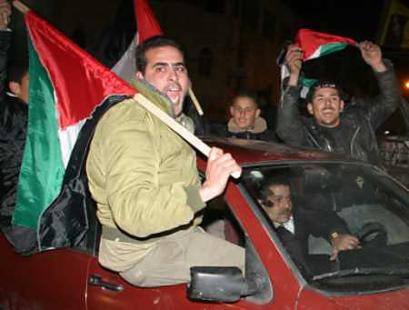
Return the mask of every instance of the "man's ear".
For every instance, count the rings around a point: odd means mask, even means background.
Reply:
[[[261,199],[257,199],[258,203],[264,208],[262,209],[266,209],[264,206],[264,201]]]
[[[341,113],[344,109],[344,101],[342,100],[340,100],[340,111]]]
[[[229,109],[231,117],[235,116],[234,115],[234,108],[232,104]]]
[[[255,116],[257,119],[260,115],[261,111],[259,108],[256,110]]]
[[[9,88],[12,93],[17,96],[19,96],[21,92],[21,87],[19,83],[14,81],[10,81],[9,84]]]
[[[307,105],[307,109],[310,115],[311,115],[315,114],[313,112],[313,107],[312,103],[308,103]]]
[[[143,73],[141,71],[137,71],[136,74],[136,78],[139,79],[144,79]]]

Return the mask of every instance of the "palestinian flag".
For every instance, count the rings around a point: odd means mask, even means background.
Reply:
[[[357,42],[352,39],[331,34],[319,32],[308,29],[300,29],[297,33],[294,42],[297,45],[303,50],[303,62],[324,56],[341,50],[347,47],[347,45],[357,45]],[[303,76],[301,79],[302,88],[300,97],[305,98],[311,85],[315,83],[316,80]],[[281,82],[290,75],[288,68],[284,64],[281,67]]]
[[[148,0],[133,0],[134,18],[136,21],[136,33],[126,50],[121,57],[115,64],[112,69],[118,76],[127,81],[132,80],[135,76],[136,71],[135,54],[137,45],[154,36],[161,35],[162,31],[147,1]],[[119,34],[114,34],[114,39],[117,35]]]
[[[300,29],[297,34],[295,40],[295,44],[299,45],[304,52],[303,57],[303,61],[305,61],[323,56],[343,49],[349,44],[352,45],[357,45],[357,42],[352,39],[326,33],[318,32],[307,29]]]
[[[67,163],[81,127],[97,106],[107,97],[114,94],[122,94],[133,95],[136,91],[48,23],[40,18],[34,12],[30,11],[24,15],[29,37],[29,111],[27,137],[17,192],[17,200],[12,223],[37,230],[39,216],[59,194]]]

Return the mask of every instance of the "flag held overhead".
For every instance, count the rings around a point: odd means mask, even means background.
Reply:
[[[348,44],[353,45],[357,45],[356,41],[352,39],[335,35],[311,30],[302,28],[297,33],[295,39],[295,43],[301,47],[303,51],[303,61],[305,61],[323,56],[345,48]]]
[[[356,46],[358,43],[354,40],[350,38],[335,35],[327,33],[319,32],[303,28],[298,31],[294,40],[294,44],[298,45],[302,49],[303,53],[302,59],[304,62],[309,60],[318,58],[341,50],[350,45]],[[284,48],[278,59],[278,63],[281,67],[281,80],[283,86],[283,82],[290,74],[284,60],[285,58],[286,48]],[[306,76],[301,76],[301,83],[303,87],[301,91],[301,97],[305,98],[310,86],[317,80],[309,78]]]

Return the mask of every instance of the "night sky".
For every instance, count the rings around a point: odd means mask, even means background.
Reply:
[[[350,37],[358,41],[365,40],[375,40],[383,10],[385,0],[313,0],[309,1],[293,0],[287,0],[286,4],[290,6],[302,20],[302,27],[309,28],[319,31],[333,33],[338,35]]]

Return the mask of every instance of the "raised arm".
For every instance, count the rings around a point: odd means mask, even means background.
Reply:
[[[401,94],[396,76],[391,63],[383,60],[381,50],[379,46],[369,41],[364,41],[358,44],[363,59],[373,70],[377,79],[380,93],[379,95],[367,102],[367,108],[372,126],[376,129],[395,111],[398,106],[401,99]]]
[[[289,68],[290,74],[287,87],[281,97],[281,100],[278,109],[276,133],[285,143],[294,146],[303,146],[306,142],[303,126],[299,110],[298,102],[300,94],[300,91],[298,85],[299,78],[302,65],[302,51],[297,45],[290,45],[287,51],[285,59],[285,65]]]

